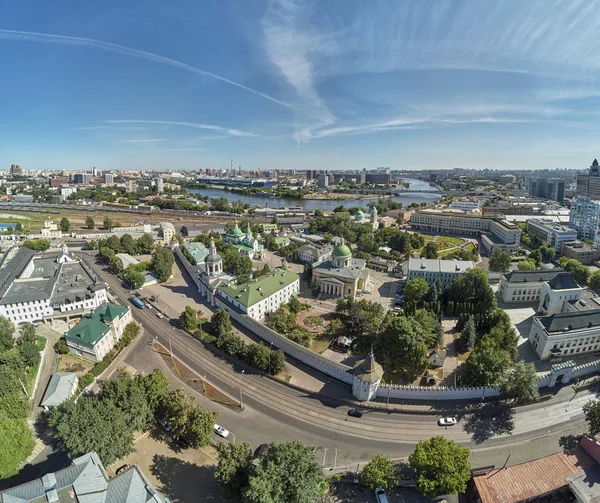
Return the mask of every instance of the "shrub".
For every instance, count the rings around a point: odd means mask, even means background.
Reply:
[[[56,348],[58,353],[61,354],[67,354],[69,353],[69,349],[65,339],[60,339],[57,343]]]

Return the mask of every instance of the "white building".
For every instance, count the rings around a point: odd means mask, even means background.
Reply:
[[[226,308],[232,306],[253,319],[260,320],[267,314],[276,311],[283,304],[289,302],[292,297],[300,291],[300,280],[298,275],[289,271],[276,269],[268,274],[240,285],[219,286],[217,290],[217,307],[221,301]]]
[[[454,210],[459,210],[463,211],[467,213],[476,212],[481,209],[481,201],[479,200],[474,201],[468,200],[453,200],[448,207]]]
[[[516,270],[502,275],[499,285],[499,295],[503,302],[509,304],[538,302],[540,300],[542,291],[544,285],[552,280],[565,270],[558,268],[552,269],[528,270]]]
[[[577,306],[577,302],[581,300],[581,295],[584,289],[577,284],[572,273],[564,271],[558,274],[551,280],[545,283],[542,288],[541,297],[537,312],[541,315],[548,315],[575,310],[572,306]]]
[[[155,178],[155,184],[157,193],[161,193],[164,192],[164,182],[163,178],[159,176],[160,177]]]
[[[161,232],[163,245],[169,245],[174,238],[176,233],[175,228],[173,224],[169,222],[161,222],[160,225],[160,230]]]
[[[430,285],[439,280],[443,287],[450,284],[456,277],[464,273],[468,270],[475,267],[474,261],[447,260],[435,259],[409,258],[407,277],[407,281],[419,277],[425,279]]]
[[[104,303],[93,312],[82,317],[81,322],[63,335],[72,354],[97,362],[101,361],[121,339],[126,326],[133,321],[131,307]]]
[[[67,253],[66,247],[61,254],[54,253],[38,254],[27,248],[20,248],[13,258],[0,271],[0,315],[7,318],[16,325],[27,322],[42,321],[58,314],[67,312],[82,313],[94,309],[103,303],[107,302],[106,287],[84,264],[73,259]]]
[[[575,201],[571,202],[570,209],[569,227],[576,230],[578,239],[585,240],[595,240],[597,235],[600,216],[600,201],[591,200],[590,198],[578,197]]]
[[[331,256],[333,250],[333,246],[325,246],[321,247],[316,245],[310,244],[306,244],[298,248],[299,256],[299,260],[304,263],[320,262],[321,261],[328,260]]]
[[[49,220],[44,221],[44,227],[40,231],[41,237],[45,239],[58,239],[62,238],[62,231],[59,229],[57,224]]]
[[[540,219],[529,219],[527,222],[527,231],[533,244],[538,246],[544,244],[555,249],[558,253],[560,251],[562,243],[577,240],[577,231],[568,227],[553,223],[551,221]]]
[[[58,372],[53,374],[49,382],[40,405],[47,411],[61,404],[70,398],[75,394],[78,384],[78,378],[76,372]]]

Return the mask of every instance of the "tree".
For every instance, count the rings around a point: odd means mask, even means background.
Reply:
[[[145,278],[144,274],[136,269],[131,264],[125,271],[124,275],[124,279],[130,284],[131,288],[135,289],[139,288],[143,286],[145,282]]]
[[[19,221],[15,226],[15,231],[18,232],[23,232],[23,226]]]
[[[113,256],[109,261],[109,265],[113,272],[118,275],[122,273],[123,271],[123,264],[122,259],[116,256]]]
[[[44,251],[50,248],[51,244],[49,240],[45,239],[36,239],[32,240],[27,240],[23,242],[23,246],[36,251]]]
[[[414,451],[409,457],[409,465],[417,474],[415,485],[416,489],[424,495],[430,498],[447,494],[456,494],[464,492],[471,477],[469,455],[469,450],[442,436],[435,436],[428,440],[424,440],[418,443]]]
[[[108,216],[104,218],[103,225],[106,228],[104,229],[110,230],[115,227],[114,221]]]
[[[421,257],[428,259],[437,259],[438,255],[438,247],[436,243],[432,241],[428,241],[425,245],[421,253]]]
[[[20,356],[24,366],[29,368],[34,367],[39,364],[41,358],[40,353],[38,349],[36,344],[31,342],[25,342],[21,347],[20,352]]]
[[[32,343],[36,343],[36,331],[34,326],[30,323],[23,323],[19,328],[20,336],[17,342],[20,346],[27,342]]]
[[[264,456],[256,460],[256,466],[252,465],[248,481],[248,487],[244,490],[241,500],[245,503],[310,503],[315,502],[323,495],[327,488],[322,469],[315,457],[313,447],[304,445],[299,442],[273,443]]]
[[[505,373],[501,381],[501,385],[500,389],[504,398],[511,399],[518,402],[534,402],[539,400],[538,378],[536,374],[535,366],[531,363],[527,364],[521,361],[515,364],[514,368]]]
[[[15,391],[10,392],[1,396],[0,397],[0,418],[23,419],[27,418],[30,411],[28,403],[24,399],[23,393],[15,387]]]
[[[417,305],[424,300],[428,293],[429,289],[429,284],[422,278],[414,278],[407,282],[404,289],[405,300],[406,304]]]
[[[145,232],[142,237],[138,239],[136,243],[138,250],[139,254],[147,254],[152,253],[154,246],[154,240],[151,234]]]
[[[223,309],[217,308],[211,318],[211,328],[213,333],[217,336],[223,333],[228,332],[232,330],[232,326],[229,313]]]
[[[301,312],[305,308],[302,304],[297,298],[296,296],[293,296],[288,303],[288,306],[290,310],[293,314],[297,314]]]
[[[66,354],[70,353],[68,345],[65,340],[61,338],[57,343],[56,348],[58,353],[61,354]]]
[[[249,364],[265,372],[269,370],[269,368],[271,353],[270,348],[262,344],[252,344],[247,347],[247,355],[246,357]]]
[[[110,401],[116,405],[122,412],[125,416],[126,420],[135,431],[148,429],[153,425],[154,419],[154,411],[149,402],[146,396],[146,389],[142,382],[142,376],[137,376],[133,378],[126,372],[121,372],[116,379],[106,381],[102,384],[103,396],[103,401]]]
[[[184,311],[181,313],[180,318],[182,328],[191,332],[194,332],[199,327],[199,322],[196,311],[190,306],[186,306]]]
[[[589,285],[593,290],[598,291],[600,288],[600,270],[593,272],[590,276],[589,281]]]
[[[590,400],[584,404],[582,408],[586,422],[588,423],[589,430],[591,434],[595,434],[600,432],[600,400]]]
[[[490,256],[489,261],[489,270],[493,272],[508,272],[510,268],[511,257],[510,254],[498,248],[496,248]]]
[[[566,270],[573,273],[574,277],[578,284],[582,285],[586,285],[590,277],[590,271],[588,267],[584,265],[576,259],[572,259],[565,257],[561,257],[559,261],[560,266]]]
[[[464,348],[468,350],[474,347],[476,342],[477,334],[476,328],[473,316],[469,316],[467,322],[463,328],[460,339],[461,343]]]
[[[247,354],[247,350],[245,342],[237,335],[230,331],[219,334],[217,339],[216,344],[219,349],[221,349],[230,355],[237,358],[244,359]]]
[[[412,381],[425,370],[428,364],[426,339],[427,335],[420,324],[412,318],[393,316],[380,336],[375,347],[377,358],[388,372],[404,371],[408,377]]]
[[[529,259],[521,260],[518,264],[518,269],[521,270],[534,270],[538,269],[536,264],[533,260]]]
[[[232,501],[240,501],[243,492],[247,486],[249,477],[252,458],[252,452],[248,443],[239,444],[229,443],[222,443],[217,446],[217,450],[219,454],[217,467],[214,477],[220,485],[228,499]]]
[[[374,490],[376,488],[390,489],[398,485],[400,477],[398,468],[391,459],[380,454],[376,454],[363,469],[361,475],[362,483]]]
[[[6,318],[0,316],[0,354],[4,351],[8,350],[13,347],[14,343],[13,337],[13,333],[14,329],[10,321]]]
[[[135,379],[139,379],[139,384],[143,389],[148,403],[152,410],[156,412],[163,400],[169,390],[170,383],[166,374],[162,371],[158,369],[154,369],[150,374],[144,375],[136,375]]]
[[[475,348],[464,363],[464,373],[463,375],[465,384],[469,386],[497,386],[506,372],[511,367],[511,359],[508,352],[499,348],[493,340],[488,341],[483,341],[478,345]]]
[[[86,222],[86,227],[91,230],[91,229],[95,229],[96,225],[94,219],[90,216],[89,215],[86,219],[85,224]]]
[[[74,458],[89,452],[95,451],[105,465],[110,465],[117,459],[124,458],[133,451],[133,426],[129,421],[127,415],[121,411],[111,400],[100,400],[95,397],[81,396],[77,402],[67,401],[52,410],[49,420],[49,425],[52,430],[51,434],[63,449],[67,451],[70,457]]]
[[[124,234],[120,239],[120,247],[123,252],[129,254],[135,254],[137,251],[137,245],[133,237],[129,234]]]
[[[60,222],[60,227],[61,231],[66,233],[69,232],[70,228],[70,224],[69,220],[65,217],[63,217]]]
[[[543,260],[545,261],[549,261],[553,260],[556,255],[556,251],[555,248],[546,246],[547,245],[541,245],[539,249],[540,252]]]
[[[4,479],[17,474],[23,461],[25,461],[32,452],[35,445],[31,431],[24,418],[12,418],[4,416],[0,416],[0,479]]]
[[[489,285],[488,272],[481,268],[473,268],[455,278],[449,286],[446,292],[445,297],[456,302],[458,301],[471,305],[470,314],[479,313],[483,314],[489,312],[497,307],[496,297],[494,292]]]
[[[160,281],[167,281],[171,276],[174,263],[174,257],[171,251],[167,247],[158,246],[155,251],[152,259],[150,263],[150,267],[157,275]]]

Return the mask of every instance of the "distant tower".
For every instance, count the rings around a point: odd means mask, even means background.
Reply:
[[[94,167],[96,166],[92,167],[92,176],[94,177],[98,176],[98,171],[96,167]]]
[[[371,210],[370,222],[372,226],[373,230],[377,230],[379,225],[377,218],[378,214],[376,207],[373,207]]]
[[[375,397],[381,381],[383,374],[382,366],[375,361],[373,351],[373,349],[363,361],[359,361],[352,370],[353,380],[353,384],[352,391],[355,398],[361,401],[368,401]]]
[[[205,260],[206,271],[208,275],[212,277],[222,273],[223,269],[222,258],[217,252],[215,243],[213,238],[211,237],[210,243],[209,252]]]

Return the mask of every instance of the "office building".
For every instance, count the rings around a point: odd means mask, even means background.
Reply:
[[[480,210],[482,205],[481,201],[459,200],[455,200],[450,203],[449,208],[455,210],[460,210],[466,212],[476,212]]]
[[[503,185],[505,185],[512,184],[516,182],[516,176],[511,174],[503,174],[498,177],[498,182]]]
[[[528,177],[526,181],[527,192],[529,197],[533,197],[557,201],[562,204],[564,200],[565,182],[564,180],[558,178],[538,177]]]
[[[407,282],[414,278],[421,278],[431,285],[439,280],[444,288],[448,285],[458,276],[475,267],[475,263],[471,261],[431,259],[414,258],[409,258],[407,277]]]
[[[92,167],[92,169],[91,173],[93,177],[99,176],[98,175],[98,171],[96,167],[94,167],[96,166]]]
[[[570,209],[569,227],[577,231],[577,238],[581,240],[595,240],[598,229],[600,214],[600,201],[589,199],[591,198],[578,197],[575,201],[571,202]]]
[[[561,245],[560,255],[569,258],[577,260],[585,265],[591,265],[595,262],[600,260],[600,249],[596,246],[590,246],[589,244],[579,241],[574,241],[572,242],[562,242]]]
[[[527,231],[531,239],[532,245],[537,246],[544,244],[553,248],[560,253],[562,243],[577,240],[577,230],[554,223],[550,220],[538,219],[531,219],[527,221]]]
[[[32,250],[23,247],[19,249],[6,265],[0,271],[0,314],[16,325],[27,322],[43,321],[68,312],[82,313],[96,308],[107,300],[106,286],[84,264],[70,257],[66,246],[61,253],[51,253],[37,254]]]
[[[320,174],[318,178],[318,188],[319,188],[323,189],[328,187],[329,185],[329,176],[324,174]]]
[[[21,175],[24,173],[19,165],[12,164],[14,165],[11,165],[10,172],[11,175]]]
[[[275,312],[282,304],[289,302],[292,297],[300,291],[299,275],[286,270],[275,269],[274,271],[248,282],[237,285],[232,283],[228,286],[219,286],[217,290],[217,307],[222,303],[225,307],[232,306],[252,318],[258,320],[262,319],[266,314]]]
[[[156,178],[155,179],[155,183],[156,191],[157,193],[161,193],[164,192],[164,181],[162,177],[158,177]]]
[[[594,160],[587,173],[577,174],[576,195],[589,198],[593,200],[600,200],[600,167],[596,158]]]
[[[48,472],[40,478],[10,488],[0,492],[0,502],[7,503],[157,503],[167,503],[167,499],[162,497],[147,479],[137,465],[125,465],[124,469],[112,478],[110,478],[96,452],[91,452],[71,460],[69,465],[55,472]]]
[[[111,173],[103,173],[103,183],[105,184],[109,184],[109,185],[114,183],[114,175]]]
[[[52,187],[61,187],[61,186],[69,183],[69,181],[68,177],[58,177],[54,178],[50,178],[49,181],[49,186]]]
[[[411,228],[435,234],[451,234],[478,237],[482,237],[483,248],[490,254],[496,247],[508,252],[516,252],[519,247],[521,232],[517,226],[497,216],[479,216],[446,212],[424,210],[412,214],[410,221]]]
[[[390,185],[392,178],[391,173],[383,171],[379,173],[379,168],[377,173],[366,173],[365,178],[365,182],[370,184],[385,185]]]
[[[88,173],[76,173],[73,178],[75,184],[91,184],[92,180],[92,174]]]
[[[498,293],[503,302],[509,304],[515,304],[539,302],[544,284],[552,281],[559,275],[565,271],[560,268],[553,269],[527,270],[522,271],[518,270],[503,274],[500,280]]]

